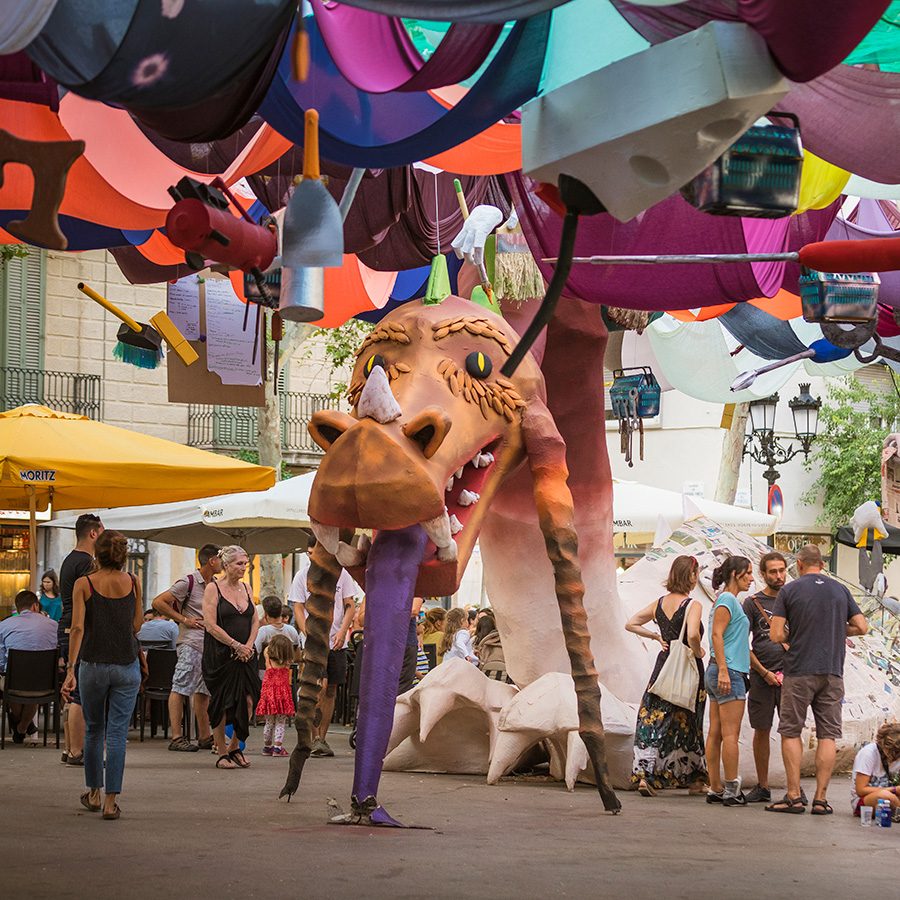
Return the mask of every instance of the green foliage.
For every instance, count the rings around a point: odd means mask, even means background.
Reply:
[[[354,354],[364,339],[372,330],[374,326],[369,323],[352,318],[338,328],[325,328],[320,330],[315,338],[323,343],[326,358],[332,374],[353,365],[354,359]],[[337,400],[346,393],[347,386],[346,382],[335,382],[332,386],[331,396]]]
[[[0,244],[0,271],[10,260],[18,258],[23,258],[28,256],[28,248],[20,244],[11,245],[5,244]]]
[[[255,465],[259,465],[259,454],[257,450],[249,450],[246,449],[238,451],[234,454],[235,458]],[[292,477],[293,474],[289,466],[282,460],[281,467],[281,471],[279,480],[285,480]]]
[[[823,510],[818,523],[834,529],[848,523],[855,509],[864,501],[881,498],[880,470],[882,445],[887,434],[894,430],[900,418],[900,399],[896,390],[888,394],[873,391],[851,377],[830,384],[820,412],[818,434],[810,458],[804,463],[806,470],[818,473],[817,482],[799,499],[808,506],[822,500]]]

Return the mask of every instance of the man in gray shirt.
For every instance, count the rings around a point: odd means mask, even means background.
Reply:
[[[200,749],[211,749],[213,741],[208,716],[209,692],[202,679],[202,660],[205,631],[203,624],[202,604],[205,587],[222,569],[219,553],[220,547],[207,543],[198,552],[199,568],[179,579],[172,587],[155,598],[152,603],[152,608],[180,625],[176,648],[178,657],[169,698],[169,716],[173,735],[168,749],[173,751],[194,752]],[[191,744],[190,737],[183,734],[183,714],[185,698],[193,697],[193,710],[197,721],[200,738],[199,744]]]
[[[836,757],[836,739],[842,736],[843,671],[847,637],[867,634],[868,623],[849,591],[843,586],[823,573],[824,562],[819,547],[808,543],[796,554],[799,577],[779,590],[771,618],[770,637],[775,643],[787,643],[789,630],[789,646],[784,659],[784,676],[781,695],[779,732],[782,737],[782,753],[787,779],[787,792],[784,799],[766,807],[767,812],[805,813],[800,797],[801,733],[811,706],[816,724],[816,792],[811,811],[813,815],[830,815],[833,811],[827,800],[827,792]]]

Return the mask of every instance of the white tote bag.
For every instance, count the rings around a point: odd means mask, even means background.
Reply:
[[[697,691],[699,683],[699,675],[693,651],[684,643],[689,609],[686,607],[681,632],[677,641],[669,643],[669,655],[662,667],[657,678],[648,688],[649,692],[674,705],[695,712]],[[688,608],[691,600],[687,604]]]

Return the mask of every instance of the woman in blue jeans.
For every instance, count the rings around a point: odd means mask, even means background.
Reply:
[[[705,677],[710,713],[710,722],[706,745],[706,754],[710,783],[707,802],[733,806],[746,806],[738,775],[739,757],[739,737],[746,701],[748,676],[750,669],[749,620],[736,596],[748,590],[753,580],[751,561],[745,557],[733,556],[728,558],[712,573],[712,586],[714,590],[724,587],[712,608],[709,620],[711,658]],[[721,778],[720,761],[724,770],[724,786]]]
[[[73,616],[70,634],[70,657],[63,693],[67,698],[78,682],[86,728],[84,748],[85,781],[88,791],[80,796],[81,804],[91,812],[102,811],[103,819],[118,819],[121,812],[116,800],[122,789],[127,732],[141,682],[141,665],[136,634],[142,625],[143,613],[140,587],[132,575],[124,573],[127,553],[127,539],[118,532],[104,531],[97,540],[95,552],[97,571],[77,579],[73,592]],[[101,790],[104,786],[104,733],[105,737],[105,798],[101,801]]]

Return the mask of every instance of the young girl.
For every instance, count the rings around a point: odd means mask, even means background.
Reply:
[[[478,658],[475,653],[470,633],[468,627],[468,615],[466,610],[461,608],[454,608],[449,611],[445,619],[444,633],[440,647],[440,651],[444,661],[451,658],[463,659],[478,666]]]
[[[282,747],[286,723],[295,713],[294,699],[292,695],[290,666],[294,657],[294,646],[290,638],[282,634],[276,634],[269,641],[264,650],[265,671],[260,698],[255,715],[264,717],[264,740],[263,755],[275,757],[287,757],[291,754]]]
[[[892,813],[896,816],[900,806],[900,737],[900,723],[890,723],[882,726],[877,732],[875,742],[866,744],[857,753],[853,767],[853,789],[851,793],[851,800],[853,815],[859,817],[862,804],[875,808],[879,800],[886,799],[891,805]]]

